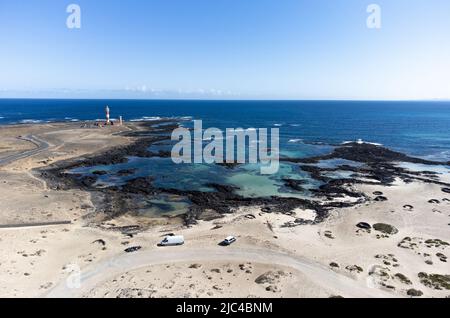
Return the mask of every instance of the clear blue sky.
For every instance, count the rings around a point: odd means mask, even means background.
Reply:
[[[0,0],[0,97],[182,98],[367,99],[450,99],[450,0],[162,0]],[[71,30],[66,27],[66,7],[71,3],[80,4],[82,11],[82,26],[80,30]],[[368,29],[366,7],[372,3],[380,4],[382,11],[382,29]]]

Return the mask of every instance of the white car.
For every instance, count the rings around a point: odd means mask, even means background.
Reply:
[[[223,242],[223,246],[224,245],[228,246],[236,242],[237,241],[236,237],[232,236],[228,236]]]

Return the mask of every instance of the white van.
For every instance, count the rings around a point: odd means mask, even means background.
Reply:
[[[185,241],[183,236],[168,236],[158,245],[163,246],[176,246],[183,245]]]

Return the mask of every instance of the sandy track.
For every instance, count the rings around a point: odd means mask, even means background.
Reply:
[[[30,142],[37,146],[37,148],[32,149],[8,156],[4,158],[0,159],[0,166],[8,165],[9,164],[15,161],[33,156],[42,152],[46,150],[50,147],[49,143],[40,139],[35,136],[31,135],[27,136],[19,139]]]
[[[379,297],[393,297],[392,295],[379,289],[370,288],[364,283],[336,273],[321,265],[306,259],[265,249],[235,249],[231,248],[219,249],[163,249],[156,251],[144,251],[133,254],[126,254],[101,262],[81,273],[81,289],[70,289],[64,281],[51,290],[46,296],[50,298],[63,298],[80,297],[103,282],[122,273],[153,265],[187,262],[197,262],[214,260],[227,262],[238,261],[285,266],[300,271],[321,286],[325,288],[338,288],[341,292],[349,297],[362,297],[366,298]]]

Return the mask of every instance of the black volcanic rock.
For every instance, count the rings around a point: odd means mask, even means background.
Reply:
[[[240,190],[238,189],[240,188],[229,185],[218,184],[212,183],[208,183],[210,184],[206,184],[206,186],[212,188],[221,193],[231,194],[236,190]]]
[[[138,169],[123,169],[125,170],[121,170],[117,172],[117,175],[120,176],[126,176],[133,175],[136,171]]]
[[[327,155],[309,158],[297,159],[294,162],[313,163],[317,163],[322,160],[333,159],[339,158],[362,163],[381,163],[404,162],[426,164],[434,165],[439,164],[446,164],[448,163],[438,162],[412,157],[406,155],[386,148],[381,146],[365,143],[359,143],[355,142],[353,143],[349,143],[336,148],[331,154]]]
[[[317,195],[325,196],[331,198],[340,197],[344,197],[346,196],[354,198],[363,198],[365,194],[358,192],[354,192],[346,188],[346,186],[353,184],[353,180],[349,179],[334,179],[316,189],[311,190],[311,192]]]
[[[84,176],[86,177],[82,177],[81,180],[80,179],[82,185],[86,187],[90,187],[94,184],[96,183],[97,179],[96,177],[90,176]]]
[[[299,192],[306,190],[301,186],[305,184],[305,180],[298,180],[294,179],[284,178],[283,181],[286,187],[288,187],[296,191],[301,191]]]
[[[108,173],[107,171],[99,170],[97,171],[92,172],[92,174],[100,176],[108,174]]]
[[[396,234],[398,233],[398,229],[391,225],[382,223],[378,223],[373,225],[373,228],[377,231],[381,232],[385,234],[392,234],[390,235]]]
[[[138,194],[154,194],[155,192],[153,185],[154,178],[152,177],[140,177],[142,178],[137,178],[129,181],[122,187],[122,191],[124,192]]]
[[[304,165],[300,166],[301,170],[308,172],[313,179],[324,182],[328,182],[330,179],[329,177],[323,176],[322,171],[324,171],[324,169],[322,169],[316,166],[308,165]]]
[[[407,295],[413,297],[421,297],[423,294],[423,292],[419,290],[414,289],[410,289],[407,291]]]
[[[92,244],[96,244],[97,243],[103,246],[106,246],[106,242],[102,239],[99,239],[93,242],[92,243]]]
[[[229,163],[223,162],[225,163],[217,163],[217,165],[224,167],[231,170],[236,168],[237,167],[241,165],[242,164],[236,163]]]
[[[352,143],[336,149],[334,155],[340,158],[360,162],[373,162],[377,163],[384,162],[408,162],[413,163],[432,164],[436,164],[436,162],[431,161],[418,158],[410,157],[404,154],[397,152],[391,150],[383,147],[365,143],[361,144],[357,143]]]

